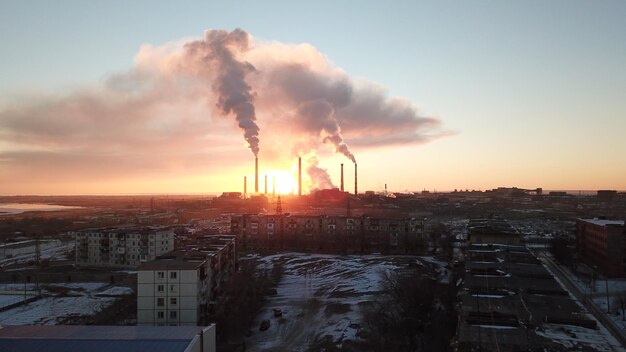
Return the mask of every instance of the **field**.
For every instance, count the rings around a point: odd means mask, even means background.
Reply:
[[[48,284],[40,286],[40,290],[33,284],[0,284],[0,302],[4,302],[3,306],[7,306],[9,302],[15,303],[22,300],[25,296],[29,298],[41,293],[41,297],[35,301],[0,312],[0,325],[52,325],[61,324],[75,318],[91,315],[113,304],[119,297],[132,294],[133,290],[127,287],[113,286],[102,283],[60,283],[58,284]]]
[[[439,273],[439,280],[445,282],[447,278],[443,263],[430,257],[369,255],[363,256],[346,256],[296,253],[287,253],[258,258],[268,270],[274,265],[282,264],[284,272],[277,288],[277,294],[271,297],[255,321],[256,325],[251,335],[246,341],[247,351],[281,350],[286,351],[305,351],[312,345],[324,342],[340,347],[348,341],[357,341],[363,325],[362,311],[380,294],[382,280],[381,272],[400,269],[418,265],[431,267],[435,273]],[[271,326],[265,331],[260,331],[259,326],[263,320],[269,320]],[[273,309],[280,309],[283,317],[274,317]]]

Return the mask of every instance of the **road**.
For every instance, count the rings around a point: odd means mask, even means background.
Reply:
[[[591,312],[598,321],[603,324],[606,329],[626,348],[626,336],[622,330],[596,306],[592,299],[586,299],[585,295],[580,290],[571,280],[568,274],[550,258],[544,254],[540,254],[538,257],[549,269],[566,287],[575,297],[578,300]]]

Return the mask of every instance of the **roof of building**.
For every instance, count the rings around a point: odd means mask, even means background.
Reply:
[[[160,256],[153,260],[139,265],[138,270],[194,270],[200,267],[210,256],[206,255],[202,256],[191,256],[185,251],[176,250],[162,256]]]
[[[575,301],[535,255],[525,247],[490,244],[476,244],[468,246],[464,286],[460,292],[462,317],[457,332],[457,339],[461,350],[475,349],[512,351],[525,350],[536,350],[567,351],[572,350],[566,341],[575,341],[570,345],[586,351],[596,351],[615,350],[620,344],[609,335],[599,332],[597,328],[598,323],[579,303]]]
[[[110,351],[123,352],[127,351],[140,352],[183,352],[188,347],[195,336],[201,333],[206,327],[191,326],[160,327],[156,326],[49,326],[35,325],[31,326],[0,326],[0,351],[36,351],[59,352],[70,351],[79,352],[84,351],[89,352]]]
[[[580,218],[578,220],[590,223],[595,225],[602,226],[624,226],[626,221],[622,220],[615,220],[601,219],[597,218],[589,219]]]

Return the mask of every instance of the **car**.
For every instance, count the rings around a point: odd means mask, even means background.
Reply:
[[[268,320],[263,320],[260,325],[260,326],[259,330],[262,331],[268,330],[270,326],[270,321]]]

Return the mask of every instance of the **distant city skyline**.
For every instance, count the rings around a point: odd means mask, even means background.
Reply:
[[[215,78],[210,72],[200,80],[206,87],[190,81],[188,75],[199,67],[181,67],[182,44],[201,40],[207,29],[242,30],[250,34],[251,50],[242,50],[237,57],[254,65],[255,73],[247,73],[260,131],[260,177],[278,175],[280,189],[285,193],[294,186],[298,155],[302,155],[313,172],[326,169],[331,183],[338,187],[340,163],[346,166],[346,190],[353,191],[352,164],[348,157],[335,152],[344,142],[359,164],[359,191],[375,190],[407,191],[468,189],[485,190],[502,186],[550,190],[626,189],[626,40],[626,2],[618,1],[485,1],[481,2],[441,1],[398,2],[391,6],[380,2],[299,4],[278,1],[217,4],[202,2],[162,2],[2,1],[0,5],[0,116],[0,194],[196,194],[243,190],[243,177],[247,175],[249,192],[254,189],[254,158],[232,113],[224,114],[213,93]],[[291,81],[282,73],[294,63],[308,67]],[[305,189],[331,186],[313,175]],[[303,77],[312,77],[312,83],[297,91]],[[324,99],[309,94],[317,88]]]

